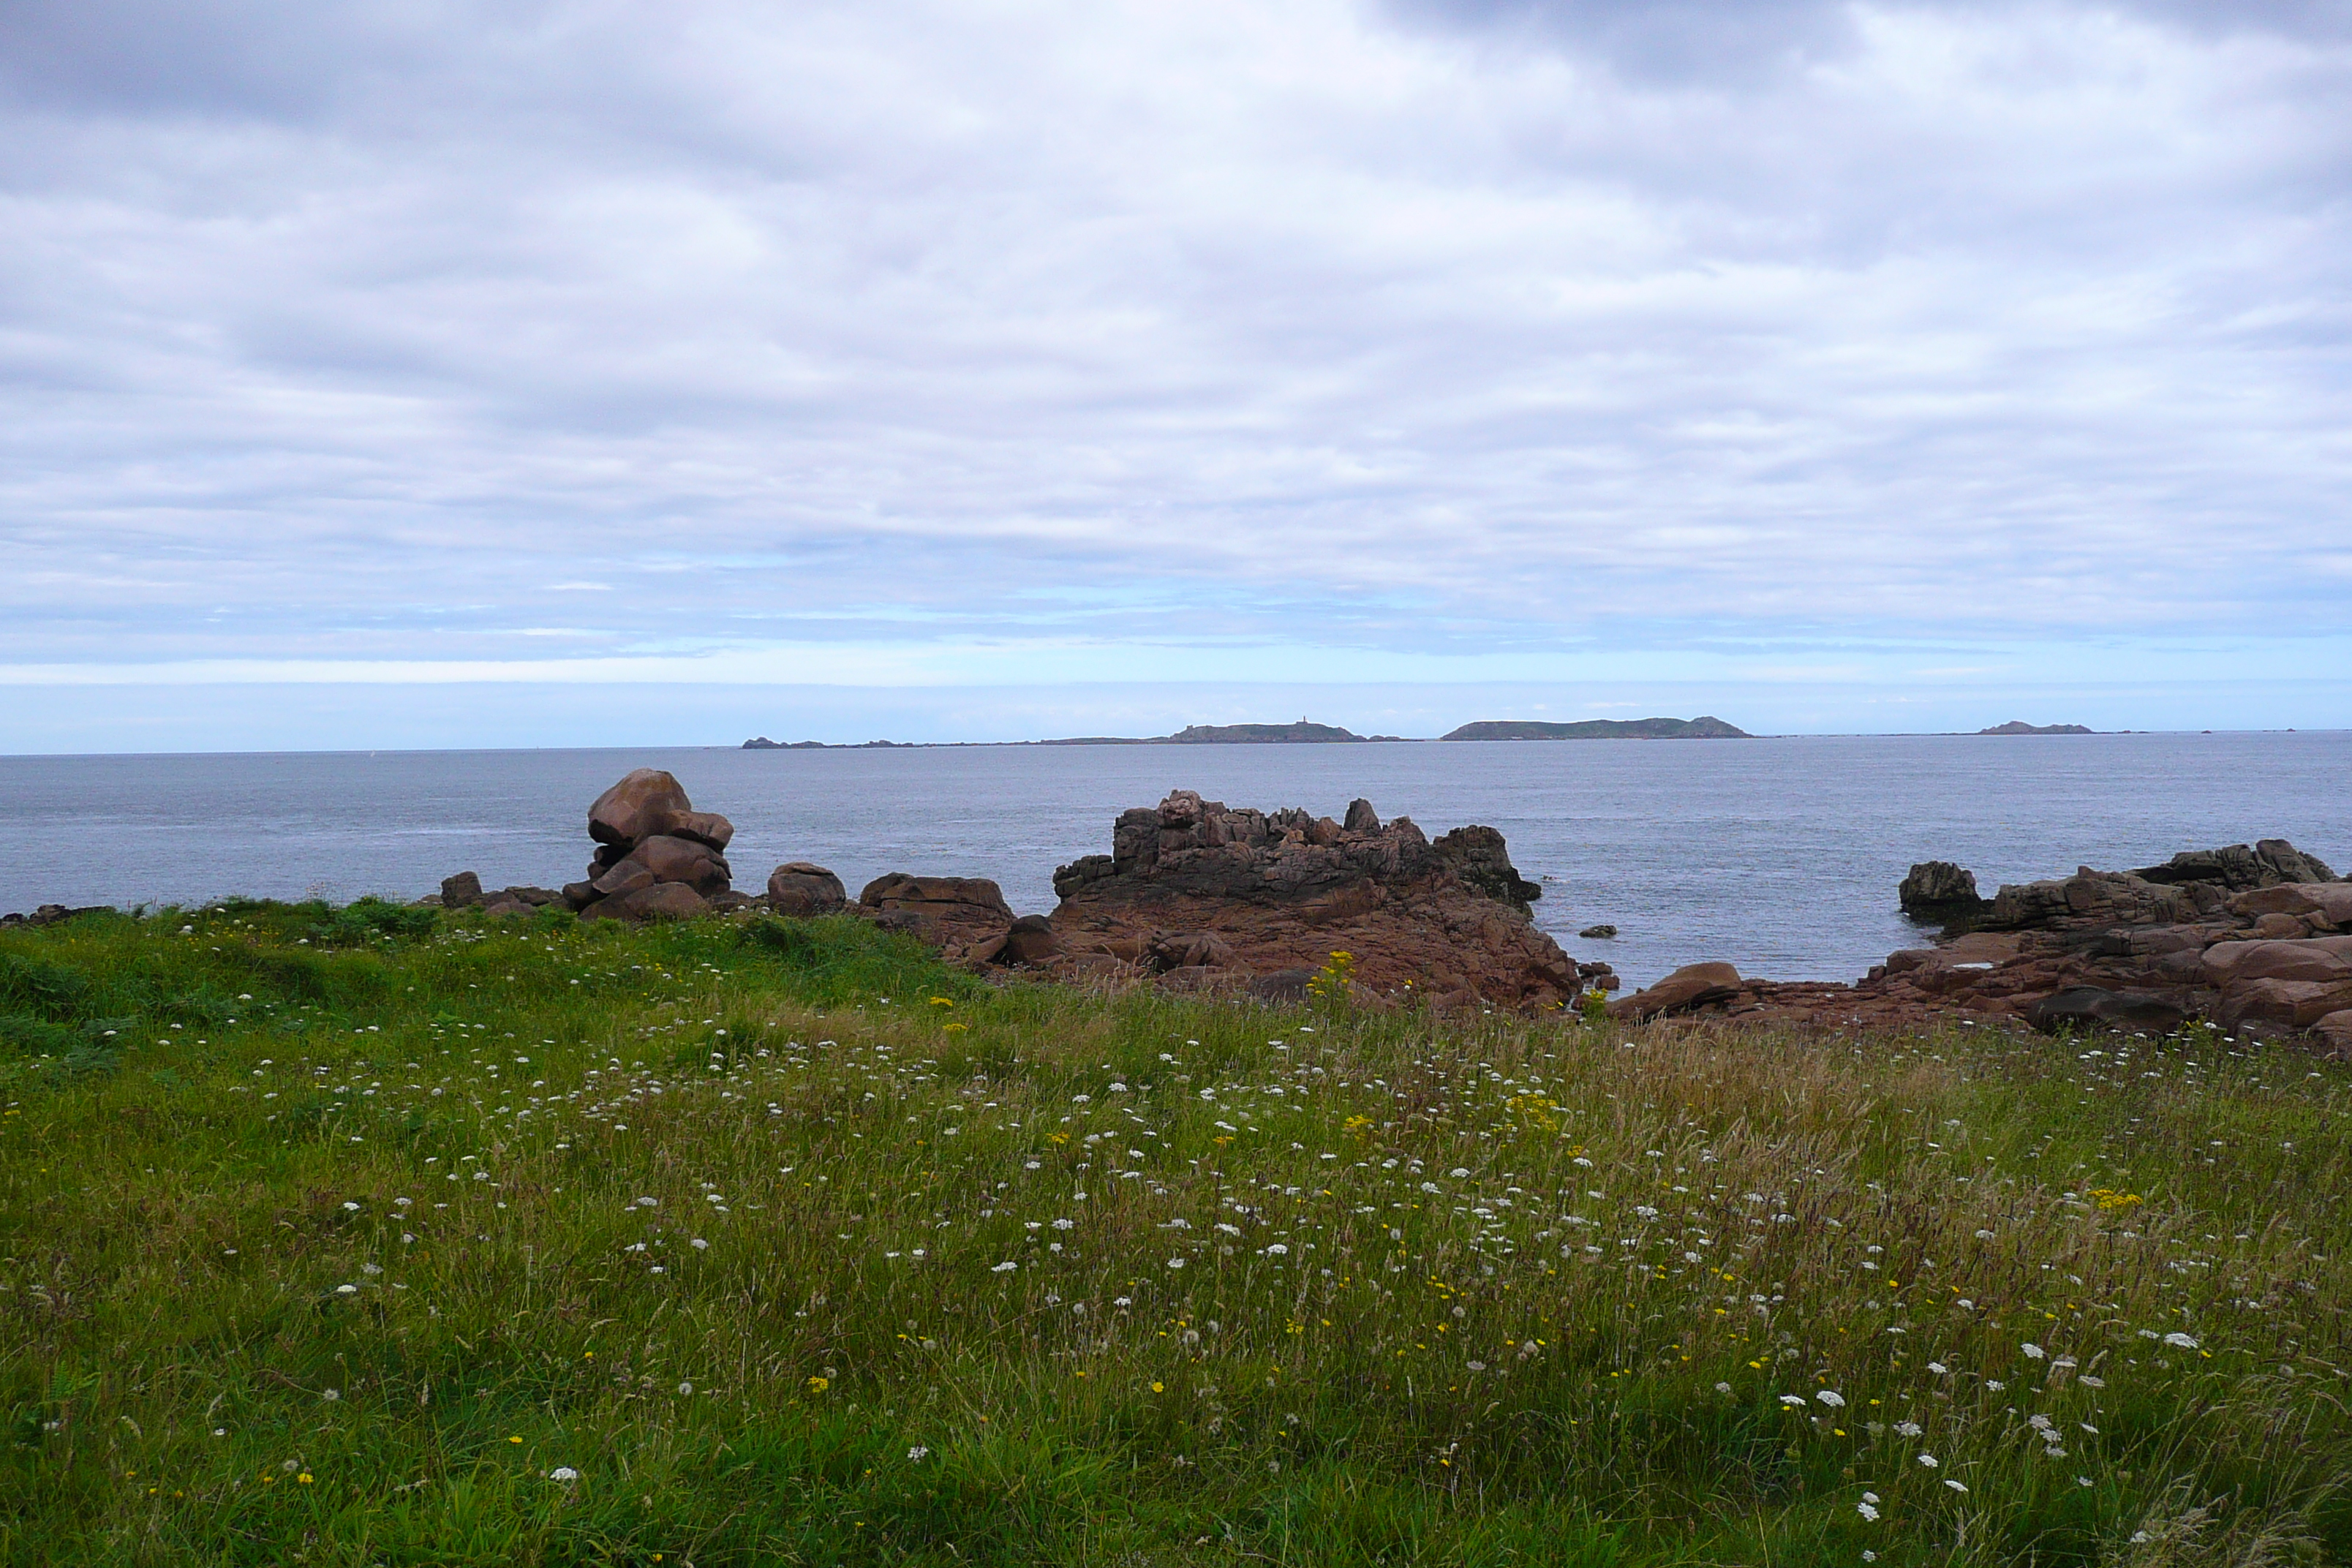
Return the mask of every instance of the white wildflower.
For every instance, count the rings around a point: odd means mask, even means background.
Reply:
[[[1866,1521],[1874,1521],[1880,1518],[1879,1510],[1868,1501],[1863,1501],[1856,1504],[1857,1511]]]
[[[2166,1345],[2185,1350],[2195,1350],[2199,1348],[2199,1341],[2185,1332],[2175,1331],[2164,1335],[2162,1342]]]
[[[1836,1408],[1844,1406],[1847,1402],[1843,1395],[1834,1391],[1823,1389],[1817,1392],[1814,1396],[1817,1401],[1827,1407]]]
[[[930,1450],[925,1445],[916,1445],[909,1447],[907,1456],[909,1461],[919,1462],[927,1458]]]
[[[2037,1344],[2030,1342],[2021,1345],[2021,1353],[2030,1359],[2040,1361],[2045,1358],[2046,1353],[2042,1348]]]
[[[567,1466],[562,1466],[555,1468],[548,1473],[548,1479],[562,1483],[568,1483],[575,1481],[579,1479],[579,1473],[576,1468]]]
[[[1922,1453],[1916,1456],[1917,1463],[1924,1467],[1932,1468],[1939,1466],[1940,1461],[1932,1454]]]

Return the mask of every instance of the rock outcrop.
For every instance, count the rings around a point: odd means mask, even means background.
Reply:
[[[694,810],[680,783],[666,771],[638,768],[599,795],[587,813],[590,836],[599,847],[583,881],[567,886],[562,894],[572,908],[588,917],[637,921],[658,918],[688,918],[751,901],[731,892],[731,870],[722,853],[734,834],[731,823],[723,816]]]
[[[2162,1034],[2200,1017],[2235,1033],[2282,1036],[2305,1032],[2329,1049],[2352,1047],[2352,888],[2321,861],[2281,839],[2184,853],[2160,866],[2121,873],[2080,868],[2074,877],[2001,888],[1969,930],[1930,946],[1897,952],[1854,985],[1738,980],[1690,995],[1674,987],[1691,969],[1613,1005],[1612,1011],[1638,1018],[1685,1013],[1831,1026],[1904,1026],[1952,1018],[2021,1022],[2046,1031],[2112,1028]],[[1929,892],[1953,895],[1968,874],[1948,862],[1915,867],[1903,889],[1906,910]]]
[[[1463,828],[1433,844],[1408,817],[1382,824],[1368,802],[1354,802],[1342,822],[1295,808],[1269,813],[1207,801],[1192,791],[1176,791],[1157,806],[1124,811],[1113,826],[1113,854],[1086,857],[1056,870],[1053,883],[1062,900],[1050,921],[1063,970],[1130,965],[1177,989],[1297,987],[1339,952],[1349,953],[1359,992],[1373,996],[1529,1006],[1559,1003],[1579,990],[1580,967],[1532,923],[1525,904],[1536,887],[1510,866],[1501,835],[1487,827]]]
[[[1986,906],[1971,872],[1950,861],[1930,861],[1913,865],[1898,888],[1898,902],[1903,913],[1916,921],[1947,922],[1973,921],[1981,917]]]

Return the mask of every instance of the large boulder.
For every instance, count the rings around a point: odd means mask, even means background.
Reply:
[[[907,931],[940,949],[950,959],[970,957],[973,949],[1003,940],[1014,920],[997,883],[988,879],[920,876],[900,872],[876,879],[861,891],[856,913],[877,921],[887,929]],[[992,946],[989,957],[1000,950]]]
[[[705,898],[728,889],[732,875],[726,859],[700,841],[665,835],[654,835],[643,840],[611,870],[595,879],[596,889],[607,898],[648,883],[671,883],[688,886]]]
[[[1979,912],[1986,901],[1980,897],[1972,872],[1950,861],[1930,861],[1914,864],[1898,888],[1898,900],[1902,912],[1916,921],[1946,921]]]
[[[1728,963],[1712,962],[1682,966],[1649,987],[1608,1004],[1611,1017],[1635,1022],[1730,1001],[1738,995],[1742,982],[1737,968]]]
[[[2352,979],[2352,937],[2341,936],[2304,940],[2220,942],[2205,950],[2200,963],[2208,983],[2226,991],[2243,984],[2263,980],[2333,982]]]
[[[1025,914],[1012,921],[996,961],[1007,964],[1030,965],[1041,963],[1054,957],[1059,951],[1059,944],[1047,917]]]
[[[680,783],[667,771],[642,768],[634,770],[602,794],[588,810],[589,835],[598,843],[632,847],[646,837],[666,832],[673,818],[691,812],[691,804]]]
[[[2263,978],[2249,981],[2224,993],[2219,1017],[2225,1027],[2237,1028],[2251,1023],[2263,1023],[2300,1029],[2314,1026],[2334,1013],[2352,1007],[2352,979],[2323,981]]]
[[[484,902],[484,889],[478,873],[468,870],[444,879],[441,885],[441,901],[444,908],[456,909],[478,906]]]
[[[711,904],[692,888],[677,882],[657,882],[636,888],[628,892],[601,900],[585,912],[591,918],[607,918],[634,922],[659,920],[688,919],[710,913]]]
[[[845,889],[839,877],[827,868],[807,862],[789,862],[777,867],[767,880],[768,906],[778,914],[797,917],[817,917],[840,912],[846,905]]]

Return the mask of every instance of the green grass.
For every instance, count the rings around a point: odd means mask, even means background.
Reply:
[[[548,914],[515,924],[370,904],[248,905],[0,932],[0,1561],[11,1563],[2252,1563],[2352,1561],[2345,1069],[2216,1037],[2055,1042],[1973,1031],[1859,1038],[1249,1006],[979,982],[854,921],[708,923],[632,931]]]

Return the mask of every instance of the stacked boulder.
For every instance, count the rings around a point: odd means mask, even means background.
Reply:
[[[588,811],[589,832],[598,847],[583,881],[566,886],[562,894],[571,908],[589,917],[639,921],[656,918],[686,918],[747,905],[751,900],[731,891],[731,870],[722,853],[733,835],[733,825],[724,816],[695,810],[678,780],[664,770],[635,769],[599,796]]]

